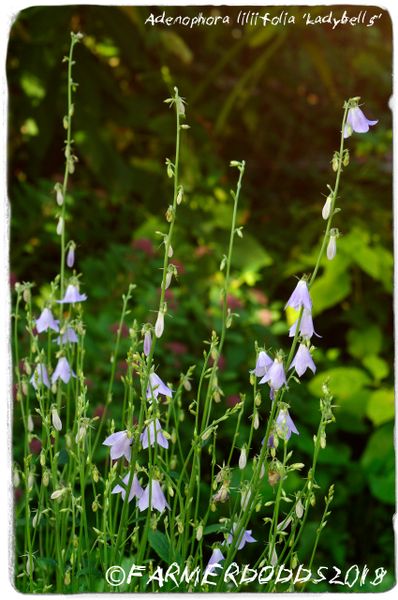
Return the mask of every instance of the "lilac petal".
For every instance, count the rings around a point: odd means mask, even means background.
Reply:
[[[303,375],[308,367],[314,374],[316,371],[316,366],[313,360],[310,352],[306,345],[300,344],[299,348],[289,368],[289,369],[294,368],[299,377]]]
[[[276,357],[272,365],[264,377],[260,380],[260,384],[264,383],[269,382],[271,388],[276,391],[280,389],[286,382],[286,378],[283,363],[279,360]]]
[[[299,435],[299,432],[293,422],[289,414],[288,410],[285,408],[280,410],[278,416],[276,420],[277,432],[279,436],[286,440],[286,441],[290,439],[292,433]]]
[[[56,341],[59,346],[62,342],[62,344],[71,343],[78,343],[78,337],[75,331],[72,327],[68,326],[65,331],[62,335],[57,337]]]
[[[145,334],[143,348],[145,356],[147,356],[150,354],[152,341],[151,339],[151,335],[150,331],[147,331]]]
[[[219,565],[221,560],[225,560],[225,558],[222,553],[220,549],[216,548],[217,549],[214,549],[212,554],[206,567],[205,572],[206,574],[210,569],[210,571],[214,570],[211,568],[215,565]]]
[[[150,373],[147,391],[147,396],[146,394],[147,399],[151,399],[152,397],[157,398],[159,394],[167,396],[171,398],[172,396],[172,392],[170,388],[164,383],[156,373]]]
[[[297,310],[303,307],[311,312],[312,307],[312,303],[308,289],[307,282],[302,278],[297,284],[295,288],[285,306],[285,310],[289,306]]]
[[[66,384],[68,383],[71,377],[76,377],[67,360],[66,357],[61,357],[58,361],[56,368],[52,376],[51,381],[54,384],[59,378]]]
[[[159,511],[160,513],[163,512],[166,507],[170,509],[170,507],[167,502],[163,492],[159,483],[157,480],[152,480],[152,496],[151,501],[152,507]]]
[[[354,108],[350,109],[349,114],[347,120],[351,126],[354,131],[358,133],[365,133],[369,131],[369,126],[377,124],[378,121],[371,121],[367,119],[363,112],[358,106]]]
[[[50,329],[51,329],[57,332],[59,331],[59,321],[55,320],[50,309],[44,308],[40,316],[35,323],[37,331],[39,334]]]
[[[317,337],[321,337],[314,330],[311,312],[304,309],[301,320],[300,325],[300,334],[304,337],[310,339],[314,333]],[[289,337],[294,337],[297,328],[298,318],[291,327],[289,331]]]
[[[40,385],[44,385],[48,388],[50,388],[50,383],[46,366],[40,362],[36,368],[30,380],[31,383],[36,391]]]
[[[104,440],[103,445],[110,446],[111,446],[119,441],[121,437],[125,437],[124,436],[127,432],[127,430],[123,431],[114,432],[114,433],[110,435]]]
[[[86,294],[80,294],[78,289],[75,285],[69,284],[66,291],[63,299],[56,302],[61,304],[68,303],[75,303],[84,301],[88,298]]]
[[[141,498],[143,491],[140,485],[136,474],[134,474],[133,480],[131,485],[128,502],[130,502],[134,497]],[[122,480],[125,486],[125,488],[118,484],[112,489],[112,494],[121,493],[122,498],[124,502],[126,492],[126,488],[128,488],[128,484],[130,475],[128,472],[127,474]]]
[[[149,507],[149,484],[143,491],[143,492],[137,504],[138,507],[141,512]]]
[[[263,377],[266,373],[273,363],[272,359],[269,357],[265,351],[261,351],[258,356],[256,364],[255,369],[250,372],[254,373],[257,377]]]

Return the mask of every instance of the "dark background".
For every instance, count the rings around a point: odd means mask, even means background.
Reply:
[[[235,185],[236,173],[228,167],[230,159],[246,160],[247,167],[238,219],[245,236],[236,245],[230,307],[240,315],[227,337],[220,381],[225,394],[220,410],[236,401],[239,392],[249,392],[246,373],[253,367],[255,338],[267,347],[288,347],[284,304],[296,282],[293,276],[312,269],[324,224],[319,215],[333,178],[329,160],[338,146],[343,100],[360,94],[366,116],[380,121],[368,134],[350,138],[351,164],[343,174],[336,223],[341,232],[336,260],[324,265],[314,289],[315,328],[322,337],[317,340],[317,376],[291,389],[292,414],[301,434],[290,441],[301,459],[309,463],[321,384],[329,375],[336,398],[336,423],[329,428],[328,447],[321,455],[318,479],[322,497],[333,480],[337,485],[332,515],[320,543],[316,565],[385,567],[390,570],[385,587],[392,587],[393,544],[392,517],[394,508],[392,266],[392,129],[388,103],[392,87],[392,36],[390,15],[376,7],[244,7],[249,10],[296,16],[296,25],[241,28],[232,24],[193,28],[144,25],[149,13],[170,15],[229,14],[233,23],[240,7],[126,7],[74,6],[29,8],[19,14],[11,30],[7,63],[9,91],[9,196],[11,204],[11,280],[36,281],[37,312],[59,267],[59,240],[55,233],[57,207],[52,188],[63,176],[63,118],[66,104],[66,67],[61,60],[68,50],[70,30],[84,32],[86,38],[76,47],[74,141],[79,160],[68,197],[68,235],[77,242],[77,268],[83,273],[82,289],[90,297],[86,304],[87,340],[86,370],[94,411],[104,400],[111,348],[122,295],[131,281],[137,285],[133,301],[133,315],[141,324],[157,308],[161,251],[155,231],[164,229],[164,214],[173,195],[163,162],[174,154],[174,115],[163,102],[175,84],[186,99],[189,130],[182,141],[182,176],[187,198],[178,211],[174,262],[179,269],[179,282],[169,291],[168,302],[173,319],[167,322],[161,359],[164,378],[171,381],[202,356],[201,342],[220,321],[218,266],[228,240],[231,205],[228,190]],[[341,15],[345,9],[353,16],[383,14],[374,26],[303,26],[302,13]],[[312,513],[301,551],[305,559],[323,508],[321,500]],[[232,434],[227,426],[223,434],[227,443]],[[119,379],[126,366],[123,360],[118,367]]]

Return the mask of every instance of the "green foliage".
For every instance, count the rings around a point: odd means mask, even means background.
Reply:
[[[328,445],[319,460],[328,467],[317,483],[325,487],[336,481],[336,499],[331,524],[319,548],[318,563],[390,565],[393,552],[391,517],[394,501],[392,289],[393,273],[391,212],[391,116],[386,104],[391,93],[391,25],[385,12],[377,28],[241,28],[236,35],[227,27],[191,30],[144,26],[148,7],[73,6],[37,7],[21,11],[12,28],[7,63],[10,98],[9,141],[9,194],[11,201],[11,272],[14,279],[37,282],[37,315],[59,263],[53,185],[62,178],[65,78],[60,66],[70,28],[86,32],[76,69],[77,99],[75,146],[80,162],[66,206],[76,242],[78,267],[84,274],[84,291],[88,294],[86,364],[96,381],[88,381],[92,412],[105,402],[109,360],[123,293],[131,281],[137,285],[130,309],[140,325],[156,307],[162,253],[156,231],[163,231],[170,190],[164,176],[164,159],[172,153],[174,131],[159,105],[176,82],[189,102],[191,127],[182,163],[185,196],[175,234],[174,260],[180,274],[168,297],[170,324],[165,333],[165,379],[174,380],[202,355],[198,345],[221,320],[219,265],[226,250],[231,202],[228,191],[233,182],[225,167],[233,156],[247,160],[247,181],[237,222],[245,235],[237,241],[233,260],[231,310],[240,315],[233,322],[219,374],[225,392],[222,409],[246,389],[248,370],[254,367],[254,339],[266,347],[285,345],[287,328],[282,308],[298,276],[314,267],[323,195],[333,175],[327,167],[337,139],[336,122],[344,97],[360,92],[370,118],[379,118],[379,125],[367,136],[356,136],[338,204],[343,211],[335,216],[340,230],[335,261],[322,261],[320,276],[313,286],[315,329],[323,338],[316,338],[317,376],[295,387],[291,413],[300,420],[300,436],[291,442],[305,461],[311,454],[321,386],[327,378],[335,399],[337,420],[328,434]],[[159,532],[149,532],[149,543],[162,560],[169,556],[168,540]],[[124,358],[117,366],[115,396],[123,393],[121,379],[127,367]],[[314,520],[302,541],[303,549],[311,547],[317,524]],[[228,422],[218,431],[222,442],[231,438],[231,426]],[[124,357],[128,346],[125,330],[120,355]],[[302,7],[291,7],[290,12],[300,16]],[[17,453],[22,442],[14,435]],[[261,445],[260,431],[253,444]],[[117,407],[109,417],[118,419]],[[170,15],[183,9],[168,8]],[[238,6],[227,10],[236,16]]]

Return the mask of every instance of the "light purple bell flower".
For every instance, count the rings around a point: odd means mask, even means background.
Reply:
[[[50,329],[51,329],[57,332],[59,331],[59,321],[54,319],[53,315],[50,309],[44,308],[40,316],[35,323],[37,331],[39,334]]]
[[[279,412],[275,425],[276,432],[279,437],[287,441],[290,439],[292,433],[299,435],[299,432],[296,427],[288,412],[287,408],[282,408]]]
[[[315,334],[317,337],[321,337],[315,332],[312,318],[311,311],[304,309],[303,312],[300,324],[300,329],[299,331],[302,336],[309,339]],[[289,332],[289,337],[294,337],[296,332],[298,319],[297,319],[294,324],[290,327]]]
[[[77,286],[70,284],[67,287],[64,297],[62,300],[58,300],[57,302],[61,304],[70,303],[76,303],[84,301],[88,298],[86,294],[80,294]]]
[[[275,358],[272,365],[264,376],[259,383],[262,384],[268,382],[272,390],[276,391],[280,389],[286,382],[286,377],[284,369],[283,362],[279,358]]]
[[[129,494],[128,501],[129,503],[135,497],[140,500],[144,492],[143,489],[139,483],[138,479],[135,473],[133,479],[131,486]],[[122,480],[125,486],[117,485],[112,489],[112,494],[120,493],[124,502],[124,498],[125,500],[126,493],[130,479],[129,478],[131,474],[129,472]]]
[[[362,110],[357,106],[349,109],[348,111],[347,118],[344,130],[344,138],[350,137],[353,132],[361,133],[365,133],[369,131],[369,126],[373,126],[377,124],[379,120],[371,120],[367,119]]]
[[[167,396],[171,398],[172,396],[172,391],[160,378],[156,373],[152,372],[149,377],[149,381],[148,384],[146,397],[152,402],[152,398],[157,398],[159,394]]]
[[[241,550],[246,544],[247,543],[252,543],[258,541],[253,538],[251,534],[253,530],[246,530],[241,533],[238,545],[238,550]],[[230,532],[226,541],[226,545],[231,545],[233,540],[233,536],[238,526],[235,522],[232,527],[232,531]]]
[[[152,448],[153,447],[156,439],[156,443],[166,449],[170,446],[168,442],[162,431],[161,425],[158,419],[155,419],[155,421],[152,421],[144,430],[140,437],[141,444],[143,449],[148,448],[149,443]]]
[[[131,455],[131,450],[132,438],[128,436],[127,432],[126,430],[113,433],[104,440],[103,445],[111,447],[110,454],[112,460],[116,460],[124,456],[129,462]]]
[[[72,327],[68,326],[67,325],[66,331],[56,338],[56,343],[59,345],[68,343],[78,343],[78,337],[75,331]]]
[[[273,361],[268,355],[265,351],[260,351],[257,360],[256,364],[255,369],[250,372],[253,373],[258,377],[264,377],[273,363]]]
[[[302,307],[310,312],[312,309],[312,303],[309,292],[308,288],[307,283],[303,278],[297,284],[295,288],[285,306],[285,310],[288,306],[298,310]]]
[[[215,548],[213,551],[208,563],[205,569],[205,576],[209,571],[213,571],[213,567],[217,565],[220,565],[220,561],[225,560],[224,556],[219,548]]]
[[[68,383],[71,377],[76,377],[76,375],[71,368],[66,358],[67,357],[60,357],[58,361],[57,365],[53,374],[52,373],[51,382],[54,384],[59,378],[66,384]]]
[[[39,363],[36,367],[35,371],[30,379],[30,382],[36,391],[41,385],[47,386],[45,387],[50,388],[50,383],[46,366],[43,363]]]
[[[316,372],[316,366],[313,360],[310,352],[308,348],[305,344],[300,344],[296,354],[289,368],[290,369],[295,368],[297,374],[300,378],[308,368],[314,373]]]
[[[150,489],[151,487],[151,509],[155,509],[162,513],[166,507],[170,510],[170,507],[166,500],[165,496],[161,488],[160,484],[158,480],[152,479],[148,486],[144,490],[142,496],[141,496],[137,505],[141,512],[149,508],[149,503]]]

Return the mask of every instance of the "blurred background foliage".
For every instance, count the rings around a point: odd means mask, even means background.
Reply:
[[[290,441],[305,462],[311,456],[321,385],[327,377],[336,399],[336,424],[331,427],[326,450],[321,453],[318,482],[324,492],[333,481],[337,485],[332,518],[321,540],[316,564],[344,567],[355,564],[389,568],[384,587],[392,587],[394,550],[392,524],[394,506],[392,270],[392,129],[388,105],[392,84],[392,31],[388,13],[368,7],[311,7],[312,14],[366,11],[383,15],[373,27],[303,26],[304,7],[263,7],[274,16],[285,10],[297,17],[295,26],[240,27],[233,24],[240,7],[168,7],[166,15],[229,14],[232,25],[193,28],[144,25],[149,13],[162,14],[163,7],[114,7],[73,5],[65,7],[33,7],[20,12],[11,29],[7,65],[9,92],[9,192],[11,211],[11,281],[34,281],[37,313],[49,292],[49,283],[59,268],[59,242],[55,232],[57,207],[52,189],[63,173],[63,115],[65,111],[66,70],[62,60],[67,51],[71,29],[86,34],[76,53],[75,80],[80,84],[75,99],[74,140],[79,160],[67,200],[69,236],[77,242],[78,269],[83,273],[82,288],[90,297],[85,307],[87,327],[86,371],[93,410],[99,410],[104,400],[112,346],[123,293],[130,282],[136,283],[131,316],[144,323],[157,307],[162,249],[155,231],[164,229],[164,214],[173,194],[163,163],[174,154],[174,116],[163,102],[175,84],[187,101],[189,132],[184,135],[181,172],[187,198],[178,211],[174,258],[180,276],[168,293],[169,317],[158,362],[162,364],[162,378],[176,382],[179,373],[202,358],[202,342],[220,322],[219,265],[227,243],[231,209],[230,193],[236,174],[227,167],[231,159],[245,159],[247,166],[239,218],[245,236],[236,243],[230,308],[239,315],[230,331],[221,366],[220,380],[224,393],[219,411],[237,401],[240,393],[249,392],[248,370],[254,366],[254,339],[266,347],[287,347],[288,324],[283,308],[297,277],[313,268],[323,225],[320,214],[333,175],[329,162],[338,144],[343,100],[360,94],[367,117],[380,121],[366,136],[354,135],[349,141],[351,163],[343,177],[336,224],[342,232],[335,261],[324,264],[313,290],[315,325],[317,331],[316,376],[290,389],[291,412],[301,432]],[[320,500],[302,542],[302,551],[310,546],[323,506]],[[232,422],[219,432],[221,440],[230,441]],[[118,364],[118,392],[127,363]],[[261,518],[253,528],[261,540]],[[115,400],[112,416],[119,414]],[[127,329],[124,350],[128,349]]]

